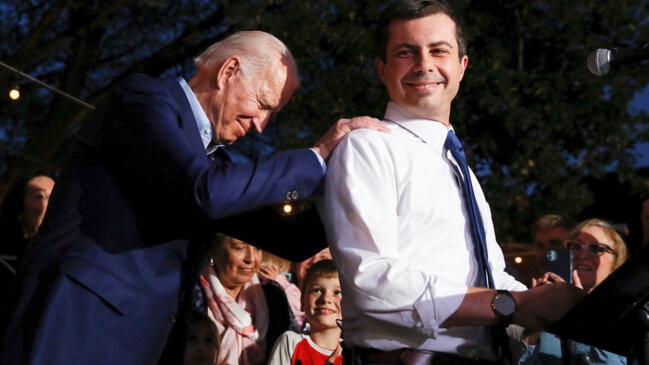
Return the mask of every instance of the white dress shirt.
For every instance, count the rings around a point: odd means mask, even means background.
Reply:
[[[371,347],[387,351],[403,348],[411,348],[460,354],[464,356],[490,358],[491,349],[485,338],[485,327],[467,327],[441,328],[440,324],[458,309],[469,286],[474,286],[477,281],[477,269],[470,232],[456,176],[459,171],[449,151],[443,147],[448,130],[442,123],[414,118],[395,103],[389,103],[384,119],[392,133],[384,133],[367,129],[353,130],[339,145],[328,163],[323,210],[323,216],[332,253],[339,269],[343,293],[342,304],[345,342],[353,346]],[[506,273],[503,254],[496,240],[489,207],[477,180],[472,173],[474,189],[485,227],[489,259],[496,286],[503,289],[526,290],[525,286]]]
[[[196,120],[198,129],[205,149],[207,150],[210,142],[212,142],[214,134],[213,129],[209,120],[200,103],[184,78],[180,77],[177,79],[186,96]],[[217,148],[213,147],[207,151],[207,154],[211,153]]]

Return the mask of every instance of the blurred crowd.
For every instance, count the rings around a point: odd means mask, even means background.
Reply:
[[[249,364],[342,364],[342,332],[341,287],[335,263],[328,247],[302,262],[292,262],[232,237],[218,233],[208,253],[209,265],[203,270],[196,288],[201,304],[184,319],[184,365]],[[554,214],[549,214],[539,218],[531,227],[531,240],[535,250],[534,271],[530,278],[518,278],[530,287],[565,280],[554,273],[547,271],[554,250],[570,251],[572,275],[570,282],[588,292],[594,289],[631,256],[624,239],[625,234],[608,221],[595,218],[577,222],[570,218]],[[53,176],[42,173],[27,175],[2,205],[2,291],[9,294],[12,290],[13,276],[18,268],[21,256],[43,219],[55,183]],[[523,339],[524,348],[519,358],[520,364],[562,364],[569,355],[573,363],[625,364],[626,357],[573,341],[566,348],[565,341],[556,335],[544,332],[531,333]],[[647,210],[642,210],[643,229],[648,227]]]

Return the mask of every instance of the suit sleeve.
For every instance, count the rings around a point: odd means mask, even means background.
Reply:
[[[284,201],[288,192],[301,198],[312,194],[323,176],[322,168],[313,152],[307,149],[289,150],[247,164],[234,164],[224,160],[209,161],[200,142],[195,120],[185,100],[177,100],[161,82],[144,76],[137,76],[128,79],[117,88],[110,100],[95,143],[100,154],[126,189],[134,192],[151,191],[151,198],[141,197],[142,201],[165,210],[165,207],[192,208],[209,219],[217,219],[255,209],[259,207]]]

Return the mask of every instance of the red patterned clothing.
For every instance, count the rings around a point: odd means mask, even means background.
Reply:
[[[309,336],[305,334],[292,331],[286,331],[276,341],[267,365],[284,365],[288,364],[295,365],[324,365],[326,360],[331,356],[333,350],[323,348],[315,344]],[[342,364],[342,354],[335,359],[335,364]]]
[[[325,349],[317,345],[307,336],[296,345],[291,360],[291,365],[323,365],[332,354],[333,350]],[[334,362],[336,364],[342,364],[342,355],[339,355]]]

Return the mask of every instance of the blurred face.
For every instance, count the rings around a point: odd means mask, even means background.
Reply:
[[[339,328],[336,322],[337,319],[342,319],[341,306],[341,293],[340,282],[338,276],[334,276],[329,278],[323,277],[316,277],[307,286],[305,291],[302,295],[302,309],[305,313],[306,319],[310,325],[312,330],[319,330]]]
[[[389,27],[391,36],[387,45],[386,63],[378,58],[375,63],[379,76],[387,89],[391,100],[418,116],[439,121],[445,124],[449,124],[451,102],[456,95],[468,62],[468,56],[459,57],[455,24],[446,14],[435,14],[424,17],[410,20],[394,20]]]
[[[214,365],[218,354],[218,343],[215,330],[212,324],[205,322],[199,322],[194,324],[189,328],[185,351],[184,360],[183,365]]]
[[[604,280],[608,275],[614,271],[615,255],[607,251],[600,256],[590,252],[584,247],[579,250],[573,250],[573,268],[577,270],[580,279],[585,290],[589,291]],[[575,239],[583,244],[602,244],[614,249],[614,244],[612,239],[608,237],[603,229],[597,226],[586,226],[582,230]]]
[[[308,259],[299,263],[293,265],[293,271],[296,276],[296,281],[298,288],[302,288],[304,278],[308,269],[314,264],[319,261],[326,259],[332,259],[332,256],[328,247]]]
[[[560,227],[551,227],[553,228],[538,231],[534,236],[535,254],[539,266],[544,269],[547,267],[547,251],[550,249],[558,249],[564,247],[564,241],[568,238],[569,232],[567,229]]]
[[[23,222],[29,231],[35,233],[40,226],[42,222],[47,209],[51,193],[54,186],[54,180],[46,176],[38,176],[28,181],[24,198],[24,205]]]
[[[258,268],[262,258],[262,251],[255,247],[242,241],[228,237],[223,243],[215,248],[215,252],[210,252],[210,255],[214,261],[214,269],[219,280],[227,291],[234,291],[238,292],[246,283],[250,282],[253,276]]]
[[[254,130],[260,133],[264,130],[272,114],[278,112],[288,101],[292,95],[293,89],[287,87],[288,72],[286,66],[276,65],[265,70],[259,75],[244,76],[238,67],[236,62],[240,62],[239,58],[230,58],[224,66],[226,70],[219,73],[217,84],[218,88],[211,97],[205,109],[214,129],[216,142],[224,144],[231,144],[237,139],[246,135],[249,131]]]

